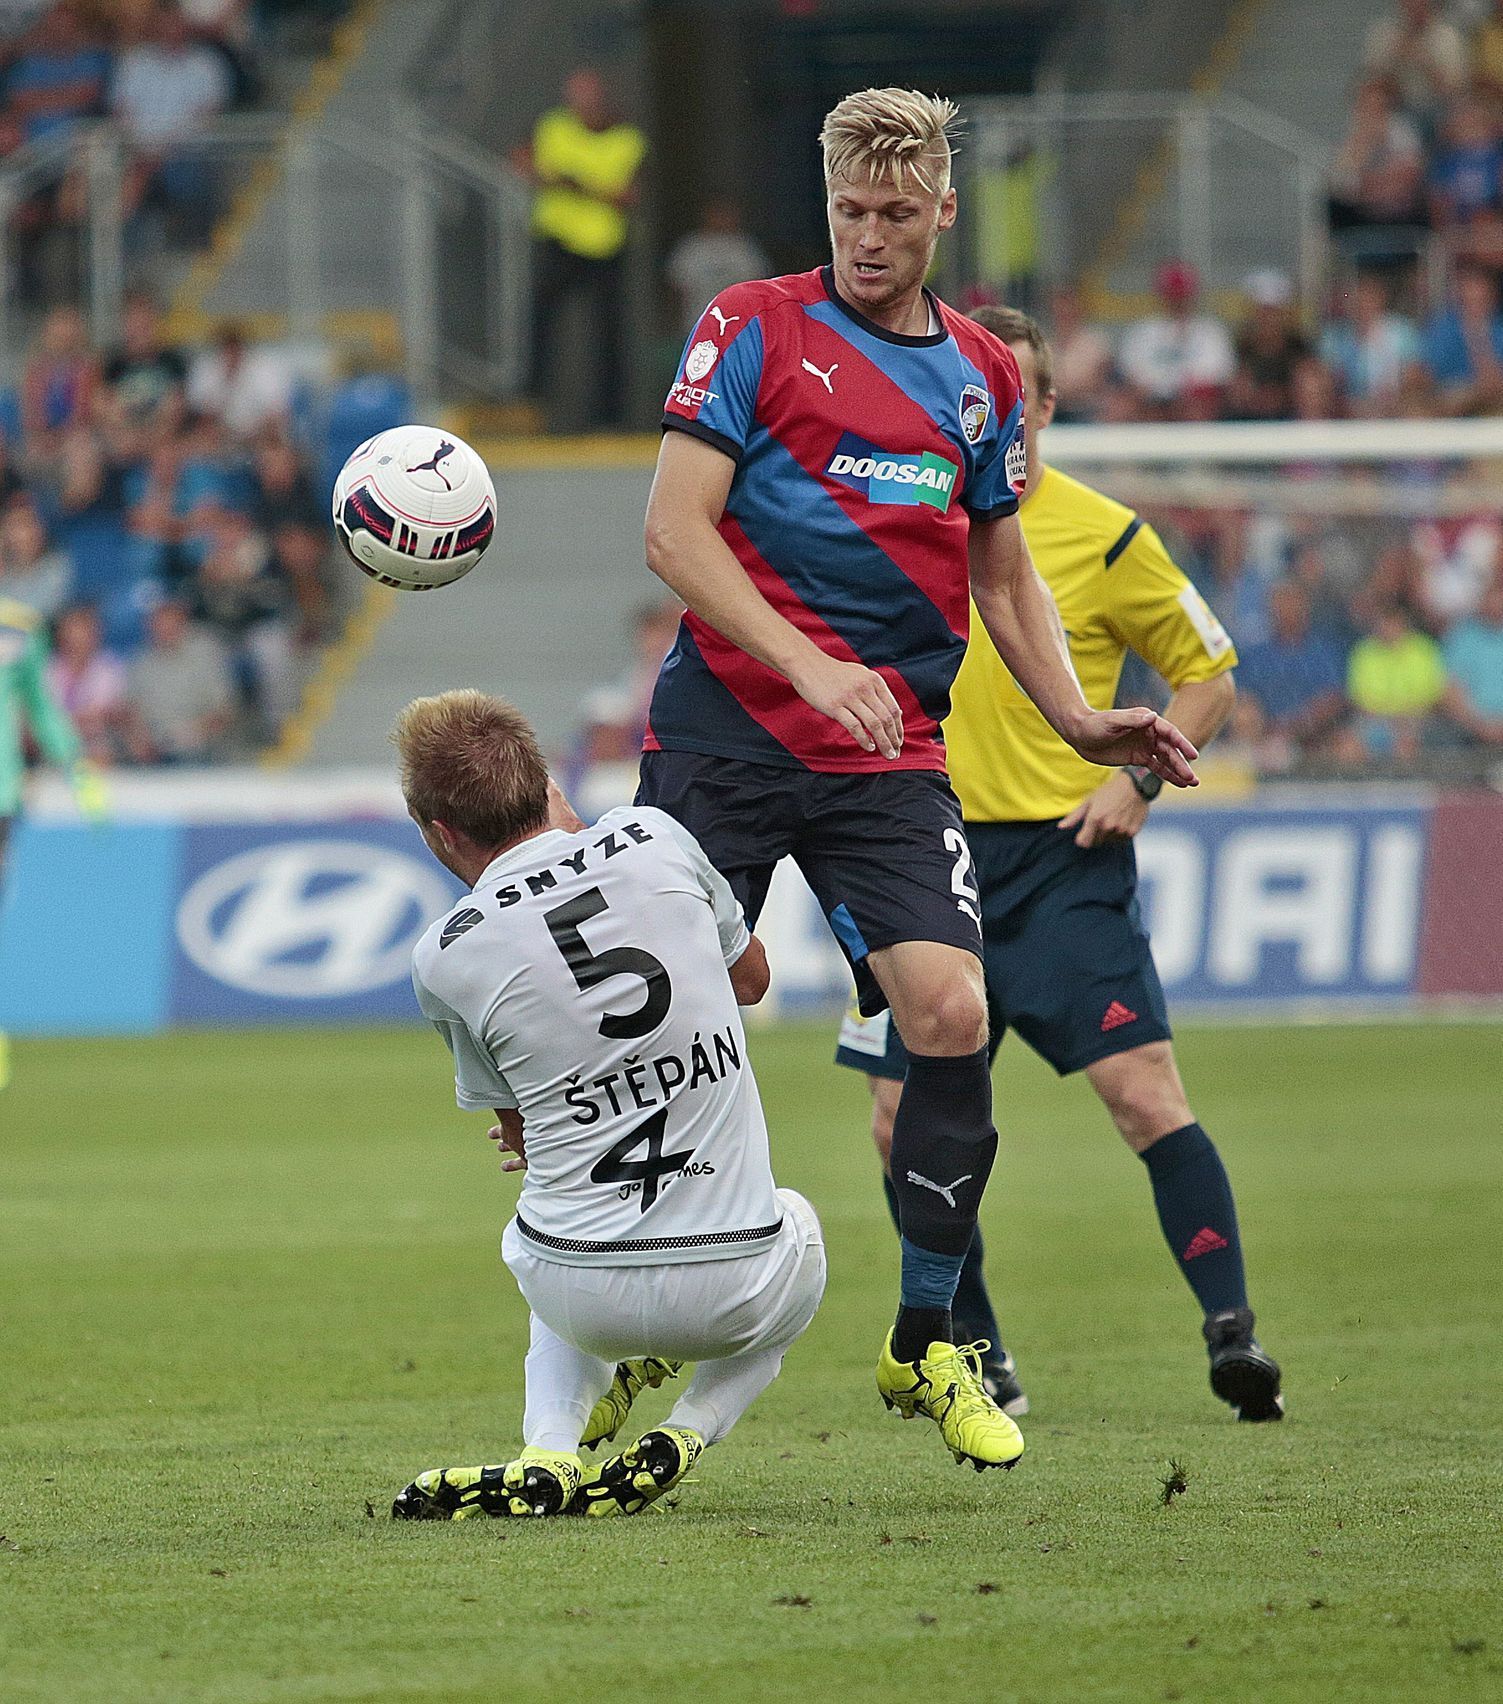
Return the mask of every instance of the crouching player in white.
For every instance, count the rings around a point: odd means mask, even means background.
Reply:
[[[767,959],[729,888],[685,828],[656,808],[620,808],[586,829],[552,786],[533,731],[512,707],[473,690],[417,700],[400,715],[395,731],[407,807],[435,856],[474,891],[426,933],[413,954],[418,1002],[452,1048],[460,1107],[498,1110],[498,1140],[526,1160],[525,1183],[501,1250],[532,1312],[521,1457],[504,1465],[427,1471],[396,1498],[398,1518],[634,1513],[672,1487],[778,1374],[786,1350],[811,1321],[824,1291],[825,1263],[819,1222],[807,1201],[772,1182],[766,1129],[738,1009],[766,993]],[[614,1436],[642,1382],[657,1383],[687,1360],[699,1365],[666,1422],[595,1468],[581,1465],[580,1442]]]

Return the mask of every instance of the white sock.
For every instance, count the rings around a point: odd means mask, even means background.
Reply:
[[[526,1359],[526,1398],[523,1427],[524,1442],[527,1446],[562,1453],[577,1453],[584,1428],[596,1404],[611,1384],[616,1364],[591,1356],[564,1341],[534,1314],[531,1319],[531,1343]]]

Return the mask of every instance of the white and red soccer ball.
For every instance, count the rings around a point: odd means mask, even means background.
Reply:
[[[359,569],[382,584],[400,590],[424,591],[455,582],[476,566],[495,533],[496,501],[492,480],[482,459],[458,436],[421,424],[386,430],[357,448],[340,471],[333,493],[333,522],[336,534]]]

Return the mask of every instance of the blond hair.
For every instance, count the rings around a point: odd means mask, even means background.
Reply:
[[[520,712],[504,701],[471,688],[418,699],[400,712],[391,736],[399,754],[402,792],[413,815],[425,826],[439,820],[488,850],[544,828],[548,815],[548,769],[534,732]]]
[[[836,179],[877,184],[888,180],[900,194],[914,187],[938,200],[950,186],[951,132],[959,111],[951,100],[894,87],[866,90],[846,96],[825,117],[820,136],[827,185]]]

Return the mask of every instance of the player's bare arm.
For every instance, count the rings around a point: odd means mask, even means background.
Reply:
[[[880,674],[861,665],[830,657],[769,605],[717,531],[735,471],[735,463],[719,449],[684,433],[669,431],[663,440],[647,512],[645,539],[648,565],[698,616],[735,645],[781,674],[810,706],[841,724],[861,749],[896,759],[903,740],[902,713]]]
[[[1075,829],[1074,842],[1084,849],[1108,841],[1135,838],[1147,821],[1150,805],[1127,772],[1118,770],[1058,824],[1062,830]],[[1177,727],[1201,750],[1216,736],[1230,714],[1235,698],[1235,685],[1231,671],[1204,681],[1186,683],[1174,693],[1165,709],[1165,718]]]
[[[972,523],[970,535],[970,574],[972,595],[990,637],[1010,672],[1062,738],[1089,761],[1111,765],[1136,764],[1148,768],[1170,784],[1184,788],[1199,785],[1190,763],[1199,754],[1194,744],[1172,723],[1146,708],[1093,711],[1084,699],[1071,663],[1063,628],[1053,597],[1033,566],[1016,515]]]

